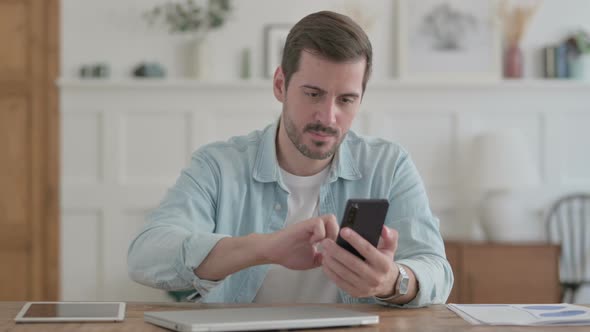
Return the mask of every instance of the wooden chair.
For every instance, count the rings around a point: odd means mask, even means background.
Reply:
[[[582,285],[590,285],[590,194],[579,193],[566,196],[556,201],[552,206],[547,216],[546,223],[548,238],[549,242],[561,245],[560,268],[560,277],[563,293],[563,301],[569,303],[573,303],[577,292]]]

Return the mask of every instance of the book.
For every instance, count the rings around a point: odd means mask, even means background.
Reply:
[[[460,317],[472,324],[477,325],[509,325],[540,326],[547,325],[551,326],[566,325],[590,325],[590,307],[579,306],[565,303],[559,304],[448,304],[447,308],[454,312]]]
[[[569,77],[568,50],[567,45],[561,44],[556,47],[555,54],[555,78],[567,78]]]
[[[545,78],[555,78],[556,76],[556,68],[555,70],[556,64],[555,55],[556,51],[556,47],[549,46],[544,48],[543,49],[544,70]]]

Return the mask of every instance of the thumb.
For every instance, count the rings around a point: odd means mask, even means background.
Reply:
[[[378,245],[378,249],[383,252],[387,252],[393,255],[397,249],[398,239],[398,233],[395,229],[391,229],[386,226],[383,226],[380,239]]]
[[[308,221],[309,223],[309,227],[312,228],[308,231],[311,236],[309,238],[309,242],[310,244],[314,244],[322,240],[326,237],[326,230],[324,222],[321,218],[315,218]]]

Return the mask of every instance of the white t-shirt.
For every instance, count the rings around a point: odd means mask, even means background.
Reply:
[[[326,277],[320,267],[310,270],[303,271],[291,270],[279,265],[272,265],[269,270],[254,300],[255,303],[337,303],[339,298],[338,289],[334,283]],[[308,177],[302,177],[291,174],[281,169],[282,178],[290,194],[288,198],[288,211],[285,226],[315,217],[319,215],[318,210],[320,187],[326,179],[330,169],[329,165],[319,173]]]

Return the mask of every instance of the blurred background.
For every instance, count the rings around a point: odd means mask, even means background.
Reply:
[[[183,296],[134,284],[126,275],[126,253],[131,240],[189,160],[191,152],[206,143],[248,133],[276,120],[282,108],[272,95],[271,77],[280,60],[284,40],[291,26],[308,13],[330,9],[350,16],[366,29],[374,48],[373,74],[353,130],[399,142],[409,150],[425,182],[433,212],[440,218],[440,226],[456,278],[451,303],[523,303],[562,302],[590,303],[590,157],[586,143],[590,144],[590,2],[583,0],[414,0],[324,0],[320,1],[254,0],[123,0],[50,0],[44,1],[0,0],[0,143],[5,153],[0,154],[0,300],[76,300],[175,301]]]

